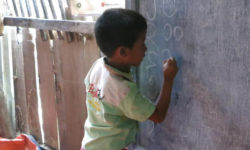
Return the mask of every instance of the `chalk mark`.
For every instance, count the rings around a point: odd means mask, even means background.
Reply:
[[[154,0],[153,5],[153,14],[154,15],[150,16],[147,9],[146,11],[146,15],[148,20],[152,21],[155,20],[156,16],[156,10],[157,12],[156,4],[156,0]]]
[[[152,23],[148,22],[147,25],[148,23],[148,29],[147,38],[149,38],[150,39],[154,37],[156,33],[156,26]]]
[[[172,31],[172,26],[169,23],[167,23],[164,25],[164,31],[166,31],[166,32],[164,32],[164,37],[166,41],[169,41],[171,38],[172,37],[172,33],[173,31]],[[167,32],[168,32],[168,33]],[[167,33],[167,34],[166,34]]]
[[[154,55],[156,56],[156,53],[153,51],[149,51],[151,52],[148,52],[149,57],[148,55],[148,61],[150,64],[146,66],[145,67],[147,71],[151,69],[151,68],[155,68],[156,66],[155,62],[154,64],[152,60],[151,61],[151,56]]]
[[[162,55],[162,56],[166,56],[163,54],[167,53],[168,57],[172,57],[171,51],[168,49],[164,49],[161,51]]]
[[[163,13],[166,17],[170,17],[169,18],[174,16],[175,15],[177,11],[175,7],[175,0],[163,0]],[[169,10],[169,12],[166,12],[166,10]],[[167,6],[169,7],[166,7]]]
[[[177,26],[174,28],[174,36],[177,41],[180,41],[183,37],[183,29],[181,27]]]

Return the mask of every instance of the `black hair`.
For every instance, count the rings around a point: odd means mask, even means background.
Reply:
[[[111,57],[114,53],[115,49],[120,46],[129,47],[127,48],[132,48],[134,44],[138,38],[140,34],[147,30],[147,24],[145,18],[140,14],[134,11],[126,9],[108,9],[100,16],[96,22],[94,31],[95,33],[96,41],[98,45],[101,50],[106,56]]]

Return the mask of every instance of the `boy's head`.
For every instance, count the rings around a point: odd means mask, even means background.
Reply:
[[[146,21],[144,17],[138,13],[134,11],[125,9],[109,9],[104,12],[98,19],[95,25],[95,34],[97,43],[101,50],[107,57],[111,57],[114,55],[115,51],[118,47],[121,47],[132,48],[137,40],[138,40],[139,36],[145,32],[146,32],[147,26],[147,25]]]

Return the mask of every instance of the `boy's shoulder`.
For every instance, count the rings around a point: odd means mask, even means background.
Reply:
[[[93,63],[93,64],[88,73],[85,79],[86,80],[90,81],[88,82],[93,82],[97,84],[100,82],[107,84],[109,86],[114,86],[118,88],[127,87],[127,84],[134,81],[132,81],[132,77],[130,73],[126,73],[122,72],[115,68],[105,63],[105,58],[103,57],[98,59]]]
[[[112,101],[111,103],[116,104],[114,105],[119,105],[120,101],[124,99],[131,91],[131,87],[132,87],[137,84],[132,81],[132,77],[130,73],[124,73],[106,64],[105,63],[104,58],[99,58],[93,65],[85,79],[85,84],[88,88],[90,84],[95,87],[94,88],[99,90],[105,95],[105,99],[108,101]],[[111,100],[115,99],[118,101],[113,101]]]

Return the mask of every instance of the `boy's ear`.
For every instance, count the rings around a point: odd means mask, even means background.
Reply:
[[[122,57],[128,56],[127,55],[126,48],[121,46],[121,47],[118,48],[118,54]]]
[[[126,52],[125,48],[121,48],[120,51],[120,55],[122,56],[126,56],[127,55]]]

